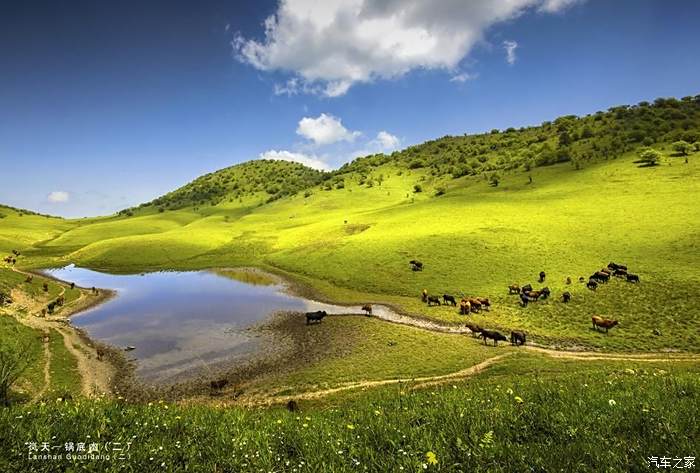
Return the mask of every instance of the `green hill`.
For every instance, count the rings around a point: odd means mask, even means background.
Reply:
[[[150,202],[142,204],[139,208],[155,207],[160,211],[219,204],[223,202],[241,202],[245,199],[262,195],[265,202],[270,202],[296,193],[303,189],[316,185],[322,180],[323,173],[295,162],[268,160],[253,160],[204,175],[173,191]],[[134,209],[125,209],[120,214],[133,214]]]
[[[522,328],[546,343],[622,349],[671,348],[686,349],[700,346],[697,268],[700,260],[695,248],[700,229],[698,150],[700,123],[700,97],[681,99],[664,99],[582,117],[563,117],[538,127],[462,137],[447,137],[386,156],[365,157],[325,175],[291,162],[253,161],[207,175],[134,211],[107,218],[75,221],[59,220],[42,232],[31,226],[19,231],[0,222],[0,239],[12,232],[24,232],[22,265],[29,267],[57,266],[72,262],[96,269],[121,272],[237,266],[256,266],[284,274],[312,288],[318,297],[344,302],[387,302],[408,313],[452,323],[464,320],[452,307],[426,308],[418,296],[424,288],[431,293],[492,297],[495,312],[474,317],[476,321],[505,329]],[[508,284],[534,282],[541,269],[549,275],[547,283],[554,292],[571,291],[575,302],[565,307],[555,300],[524,309],[505,291]],[[565,285],[566,278],[586,277],[611,260],[625,263],[642,276],[642,290],[618,280],[593,294],[580,284]],[[600,337],[581,328],[590,323],[590,313],[612,316],[629,326],[626,337]],[[649,144],[663,156],[659,166],[640,165],[639,150]],[[425,263],[425,272],[410,272],[407,261],[416,258]],[[685,156],[673,144],[682,139],[691,144]],[[677,337],[648,337],[656,329]],[[463,162],[470,166],[468,173],[453,170]]]

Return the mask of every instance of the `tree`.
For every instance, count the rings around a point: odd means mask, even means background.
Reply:
[[[21,376],[27,367],[31,358],[29,354],[30,341],[26,340],[19,341],[9,338],[0,345],[0,404],[5,405],[9,405],[9,391],[12,386]]]
[[[645,164],[651,166],[657,165],[663,156],[658,150],[651,148],[646,148],[639,153],[640,161]]]
[[[675,152],[683,156],[686,156],[692,151],[693,147],[691,144],[683,140],[680,140],[672,143],[672,147]]]

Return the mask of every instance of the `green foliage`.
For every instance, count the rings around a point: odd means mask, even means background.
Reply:
[[[152,201],[141,205],[141,209],[154,206],[160,212],[198,205],[217,205],[226,201],[231,197],[237,198],[254,196],[265,192],[268,203],[319,184],[324,178],[324,173],[293,162],[274,160],[253,160],[205,175],[178,189]],[[135,212],[137,208],[122,210],[120,214],[125,215],[129,212]]]
[[[423,189],[421,185],[419,184],[415,184],[413,187],[413,192],[415,193],[419,193],[423,191]]]
[[[646,165],[653,166],[658,164],[663,157],[663,154],[657,150],[652,148],[646,148],[641,150],[640,150],[639,154],[640,162]]]
[[[693,146],[689,143],[683,140],[679,140],[671,144],[673,150],[680,155],[686,156],[692,152]]]

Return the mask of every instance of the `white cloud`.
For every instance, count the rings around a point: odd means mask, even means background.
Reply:
[[[469,80],[475,79],[479,76],[477,74],[473,74],[465,72],[464,72],[457,74],[450,78],[450,82],[454,82],[463,83]]]
[[[377,134],[377,138],[373,141],[377,144],[384,150],[389,151],[394,150],[399,147],[400,142],[399,138],[385,131],[381,131]]]
[[[506,61],[511,65],[515,64],[516,58],[516,50],[518,46],[517,42],[513,40],[507,40],[503,42],[503,46],[506,51]]]
[[[54,191],[49,193],[47,197],[48,202],[53,203],[63,203],[68,202],[70,198],[70,194],[65,191]]]
[[[296,133],[314,142],[317,146],[321,146],[335,143],[341,141],[352,142],[356,137],[362,134],[356,131],[350,131],[343,126],[341,120],[333,116],[323,113],[316,118],[304,117],[299,121]]]
[[[414,69],[440,69],[454,71],[490,26],[512,19],[533,8],[544,13],[558,12],[580,0],[329,0],[321,2],[314,0],[280,0],[277,11],[264,21],[264,39],[249,39],[237,34],[232,41],[238,59],[262,71],[286,71],[295,81],[276,87],[276,93],[313,93],[333,97],[345,94],[352,85],[376,80],[397,78]]]
[[[285,150],[269,150],[259,155],[259,159],[281,160],[286,161],[297,162],[312,168],[320,170],[330,170],[330,165],[322,160],[322,159],[314,155],[307,155],[302,153],[298,153]]]
[[[545,0],[538,9],[540,12],[551,13],[556,13],[565,9],[577,3],[580,3],[586,0]]]

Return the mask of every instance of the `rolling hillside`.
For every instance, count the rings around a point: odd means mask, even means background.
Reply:
[[[475,320],[505,329],[524,328],[549,343],[579,344],[626,349],[700,346],[697,268],[700,262],[696,247],[700,210],[694,203],[700,194],[699,161],[700,99],[696,97],[623,107],[581,118],[564,117],[538,127],[463,137],[447,137],[386,156],[364,157],[327,175],[287,162],[253,161],[205,176],[145,206],[112,217],[79,221],[13,216],[0,221],[0,238],[20,243],[25,267],[57,266],[73,262],[91,268],[119,272],[254,265],[283,274],[314,289],[315,296],[340,302],[383,301],[415,315],[456,323],[463,320],[452,307],[426,308],[417,297],[423,288],[432,293],[491,297],[498,307],[497,316],[478,315]],[[522,309],[505,288],[512,283],[534,282],[541,269],[548,273],[547,285],[557,294],[569,289],[576,302],[566,307],[553,301]],[[623,262],[642,277],[641,289],[617,280],[593,294],[580,284],[566,285],[564,279],[586,277],[611,260]],[[618,317],[625,325],[634,320],[629,337],[604,339],[580,329],[592,312]],[[659,166],[639,164],[639,151],[648,144],[662,154]],[[425,263],[425,272],[410,272],[407,261],[416,258]],[[673,339],[647,336],[655,329],[680,334]],[[463,161],[470,166],[470,172],[453,171]],[[20,231],[24,236],[12,240],[9,235]],[[680,151],[677,141],[690,143]],[[22,228],[5,224],[22,221]],[[677,296],[667,300],[669,290]]]

